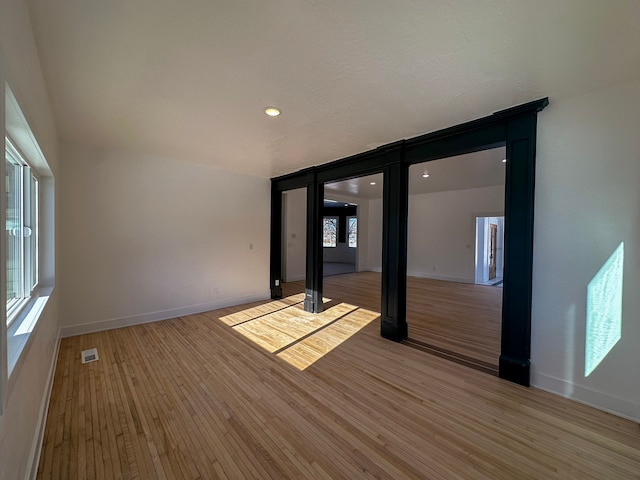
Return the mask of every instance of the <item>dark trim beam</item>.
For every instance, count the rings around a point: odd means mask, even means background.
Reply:
[[[529,114],[509,119],[506,127],[507,133],[506,147],[507,157],[505,190],[504,265],[501,352],[499,362],[499,375],[504,378],[529,387],[531,322],[532,282],[535,163],[536,115]]]
[[[307,204],[306,275],[304,309],[308,312],[315,313],[319,313],[323,311],[323,287],[322,283],[323,269],[322,224],[322,214],[324,195],[324,184],[318,183],[316,172],[312,171],[307,174]]]
[[[407,223],[408,201],[408,165],[402,162],[404,152],[401,147],[387,153],[388,157],[392,160],[384,170],[383,209],[383,233],[381,295],[382,302],[381,335],[385,338],[396,341],[401,341],[407,338],[408,330],[406,319],[406,283],[407,261]]]
[[[282,290],[281,286],[282,272],[282,233],[282,191],[281,193],[272,182],[271,195],[271,216],[270,239],[271,244],[270,253],[270,283],[271,299],[277,299],[282,298]]]
[[[492,115],[407,140],[401,140],[370,151],[272,179],[271,270],[271,291],[274,298],[281,294],[275,283],[281,279],[282,211],[281,192],[307,186],[307,272],[305,310],[315,312],[322,311],[322,210],[324,183],[384,172],[381,332],[383,337],[399,342],[407,337],[406,305],[408,183],[409,165],[506,145],[507,153],[505,196],[505,236],[501,356],[499,362],[499,376],[528,387],[530,371],[531,313],[536,128],[537,114],[548,105],[548,98],[538,100],[497,112]]]

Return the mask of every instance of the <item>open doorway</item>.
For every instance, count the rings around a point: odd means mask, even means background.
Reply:
[[[505,177],[505,148],[501,147],[412,165],[409,171],[408,243],[407,258],[407,307],[408,341],[434,353],[497,374],[501,347],[502,289],[494,287],[502,285],[503,263]]]
[[[358,230],[358,204],[353,200],[347,201],[330,198],[325,195],[322,214],[323,240],[323,277],[357,272],[357,268]]]
[[[476,218],[476,228],[475,283],[481,285],[487,285],[501,287],[503,282],[504,237],[504,216],[480,216]]]
[[[325,309],[338,302],[344,302],[379,313],[381,306],[381,291],[383,208],[383,188],[384,174],[371,175],[328,183],[324,184],[324,199],[321,213],[323,254],[323,297],[330,299],[325,305]],[[306,238],[304,229],[294,226],[306,224],[306,189],[284,191],[283,199],[283,226],[283,249],[282,256],[283,296],[298,294],[305,291],[304,268],[300,254]],[[292,269],[292,260],[302,268]]]

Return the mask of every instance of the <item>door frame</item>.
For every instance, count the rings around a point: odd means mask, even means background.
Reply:
[[[505,208],[501,355],[499,361],[499,377],[526,386],[530,384],[531,316],[535,166],[537,114],[548,105],[548,97],[497,112],[492,115],[410,139],[392,143],[367,152],[272,179],[271,202],[271,258],[270,285],[272,298],[281,298],[281,231],[282,191],[307,186],[307,268],[305,290],[305,310],[316,313],[322,312],[322,268],[321,209],[323,202],[324,184],[377,173],[384,173],[381,332],[382,337],[395,341],[403,341],[407,336],[406,301],[408,187],[408,172],[411,165],[502,146],[506,146]]]

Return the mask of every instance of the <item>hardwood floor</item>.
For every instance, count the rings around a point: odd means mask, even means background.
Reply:
[[[490,286],[466,284],[411,277],[407,278],[407,320],[410,339],[435,347],[435,349],[454,353],[461,357],[471,359],[482,365],[497,368],[500,351],[502,301],[502,289]],[[380,274],[373,272],[361,272],[324,278],[324,296],[357,305],[376,311],[380,311]],[[304,292],[304,281],[283,284],[284,296]]]
[[[62,339],[37,478],[83,479],[152,478],[205,479],[221,478],[432,479],[638,479],[640,470],[640,425],[535,389],[527,389],[381,338],[374,310],[341,306],[342,315],[327,313],[334,319],[306,330],[277,351],[260,341],[281,338],[268,330],[292,332],[303,322],[318,320],[303,315],[298,299],[237,307],[155,323]],[[100,360],[81,365],[80,351],[97,346]],[[294,364],[301,357],[308,365]]]

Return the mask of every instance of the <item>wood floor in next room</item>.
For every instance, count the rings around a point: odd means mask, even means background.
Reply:
[[[311,315],[300,309],[301,296],[70,338],[62,339],[38,472],[40,479],[155,479],[245,479],[509,479],[637,479],[640,468],[640,425],[535,389],[528,389],[379,337],[378,310],[334,300],[322,315]],[[97,346],[100,360],[81,365],[80,351]]]
[[[492,286],[468,284],[413,277],[407,277],[407,320],[410,339],[429,345],[440,351],[450,352],[461,357],[470,359],[485,367],[497,369],[500,350],[502,302],[502,289]],[[379,312],[380,306],[381,274],[373,272],[361,272],[323,278],[324,296],[356,304]],[[286,296],[304,291],[304,281],[282,284]]]

